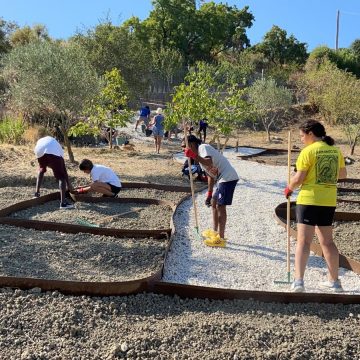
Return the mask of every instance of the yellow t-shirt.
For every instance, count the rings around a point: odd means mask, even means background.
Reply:
[[[337,182],[339,174],[339,169],[345,167],[344,157],[341,152],[337,147],[329,145],[322,141],[317,141],[302,150],[296,162],[296,168],[300,171],[307,171],[307,174],[303,183],[300,188],[300,191],[297,200],[297,204],[305,205],[328,206],[336,206],[337,188]]]

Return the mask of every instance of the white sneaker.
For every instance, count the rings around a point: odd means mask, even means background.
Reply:
[[[344,291],[341,284],[340,280],[339,279],[335,281],[328,281],[330,280],[320,283],[320,288],[328,290],[334,292],[339,293]]]
[[[301,279],[297,279],[299,280],[294,280],[291,286],[291,291],[293,292],[300,293],[305,291],[304,285],[304,281]]]
[[[74,207],[74,205],[73,204],[65,203],[60,203],[60,210],[69,209],[73,209]]]

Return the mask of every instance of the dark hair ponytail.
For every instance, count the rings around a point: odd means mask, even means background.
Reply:
[[[308,134],[311,132],[317,137],[321,138],[325,143],[331,146],[335,144],[335,142],[333,138],[329,136],[326,135],[326,132],[324,127],[320,122],[313,120],[307,120],[299,126],[299,129],[303,131],[304,133]]]

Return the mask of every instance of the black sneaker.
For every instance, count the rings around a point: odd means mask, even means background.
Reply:
[[[60,203],[60,210],[67,209],[73,209],[74,207],[74,205],[72,204],[70,204],[66,202],[64,203]]]
[[[40,192],[35,192],[33,197],[36,198],[40,197]]]

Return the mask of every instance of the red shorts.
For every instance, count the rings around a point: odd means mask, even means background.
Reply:
[[[38,162],[40,167],[40,172],[44,173],[47,171],[47,167],[51,168],[53,171],[54,177],[58,180],[62,180],[66,179],[67,175],[64,159],[60,156],[58,156],[51,154],[44,154],[42,157],[38,158]]]

